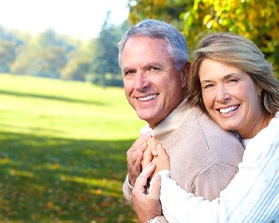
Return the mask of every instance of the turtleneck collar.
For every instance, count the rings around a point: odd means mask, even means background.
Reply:
[[[187,105],[187,101],[186,99],[180,103],[167,117],[163,120],[153,129],[150,128],[148,124],[146,125],[140,130],[141,134],[146,134],[147,132],[151,132],[151,135],[156,138],[160,140],[162,140],[169,136],[183,121],[187,114],[187,108],[186,103]]]

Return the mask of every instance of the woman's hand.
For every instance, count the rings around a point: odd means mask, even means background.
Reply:
[[[170,163],[169,158],[167,154],[165,149],[162,146],[157,140],[157,139],[153,137],[149,139],[147,145],[148,145],[146,150],[144,152],[143,159],[141,163],[142,165],[142,169],[143,169],[151,162],[155,163],[156,167],[156,168],[153,174],[150,175],[150,179],[158,172],[161,170],[170,170]]]
[[[167,154],[165,149],[164,149],[160,143],[158,143],[155,150],[153,150],[153,154],[154,158],[152,162],[154,162],[156,166],[154,173],[155,174],[161,170],[170,170],[170,163],[169,158]]]
[[[156,148],[157,144],[157,140],[156,139],[152,137],[153,138],[149,138],[149,140],[147,142],[147,147],[143,154],[143,159],[142,157],[141,166],[143,170],[153,159],[155,157],[153,156],[152,151]]]

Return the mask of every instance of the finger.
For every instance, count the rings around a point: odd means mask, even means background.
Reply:
[[[155,149],[156,150],[157,143],[157,139],[153,137],[153,139],[152,137],[149,141],[151,153],[154,155],[153,153]]]
[[[142,165],[143,158],[144,156],[143,152],[139,152],[134,164],[136,168],[137,168],[141,169]]]
[[[150,183],[150,187],[149,196],[154,199],[158,200],[160,199],[160,195],[161,181],[161,176],[158,174],[156,174],[152,179]]]
[[[135,146],[138,147],[138,146],[143,144],[143,143],[148,141],[151,137],[150,134],[146,134],[144,135],[140,135],[138,139],[134,142]]]
[[[146,184],[147,180],[151,175],[154,171],[156,166],[155,164],[151,162],[151,163],[148,164],[142,171],[139,176],[137,180],[145,181]]]
[[[135,163],[139,157],[140,155],[140,153],[142,153],[146,150],[147,146],[147,142],[143,142],[142,144],[137,147],[137,149],[133,149],[131,152],[131,156],[133,163]]]
[[[154,161],[156,161],[156,169],[155,173],[161,170],[165,170],[165,169],[169,170],[170,168],[170,161],[165,149],[163,148],[161,144],[158,144],[157,146],[157,150],[158,156],[155,158],[158,158]]]
[[[135,195],[139,190],[142,194],[145,190],[145,187],[147,184],[149,177],[153,172],[155,168],[155,164],[151,163],[150,162],[137,178],[135,183],[134,190],[133,188]]]
[[[168,156],[165,149],[164,149],[160,143],[159,142],[156,148],[157,155],[161,157],[159,158],[164,157],[168,157]]]
[[[153,138],[152,145],[152,152],[153,156],[157,156],[158,154],[156,150],[157,150],[158,142],[159,141],[155,138]]]
[[[146,142],[147,142],[150,137],[151,136],[145,135],[140,135],[138,139],[133,143],[131,147],[128,151],[131,153],[132,153],[137,150]]]
[[[143,139],[139,139],[135,142],[134,143],[132,146],[133,147],[130,149],[133,156],[135,152],[136,153],[140,151],[144,151],[147,148],[148,138],[141,138]]]
[[[158,152],[158,148],[161,147],[161,143],[160,145],[157,141],[156,147],[153,151],[153,156],[156,157],[159,155]]]
[[[148,147],[148,141],[146,141],[139,147],[138,151],[140,152],[144,152]]]
[[[147,164],[150,163],[153,158],[153,156],[151,152],[150,143],[150,141],[148,141],[146,150],[144,151],[143,155],[143,159],[141,163],[143,170]]]
[[[140,147],[134,154],[134,162],[140,162],[142,161],[144,157],[144,153],[147,151],[148,147],[148,146],[147,142],[144,142]]]

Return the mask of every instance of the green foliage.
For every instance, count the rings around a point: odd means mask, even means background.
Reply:
[[[17,55],[17,48],[23,44],[23,40],[22,42],[14,33],[8,31],[4,28],[1,25],[0,28],[0,72],[4,72],[9,73],[10,71],[10,67],[11,63],[13,63]]]
[[[182,16],[184,24],[184,33],[190,45],[194,45],[195,37],[206,30],[215,31],[226,31],[239,34],[253,41],[261,50],[269,61],[272,62],[277,73],[279,70],[279,10],[278,0],[271,0],[267,1],[261,0],[246,0],[242,1],[236,0],[217,1],[209,0],[195,0],[191,9],[183,14]]]
[[[279,7],[278,0],[271,0],[267,1],[263,0],[180,0],[161,0],[157,1],[145,0],[129,0],[131,10],[129,15],[129,19],[133,25],[134,24],[146,18],[152,18],[166,21],[176,26],[179,30],[183,32],[191,49],[193,48],[196,42],[196,37],[204,32],[215,31],[226,31],[239,34],[255,42],[268,59],[273,65],[277,74],[279,73]],[[179,10],[174,10],[178,13],[171,13],[173,8],[177,8],[178,6]]]
[[[117,45],[119,41],[117,31],[113,25],[110,20],[110,12],[108,12],[106,19],[103,25],[98,37],[95,41],[96,48],[90,70],[92,74],[92,78],[91,79],[93,83],[98,84],[104,86],[111,86],[112,83],[118,84],[117,81],[110,82],[106,77],[107,74],[113,75],[117,75],[121,73],[118,62],[118,47]],[[116,86],[121,86],[119,85],[113,85]]]
[[[14,31],[10,31],[0,26],[0,72],[27,75],[60,79],[80,81],[84,82],[88,80],[94,80],[94,83],[105,86],[122,86],[122,80],[119,81],[120,70],[118,63],[118,51],[117,44],[121,37],[129,26],[127,21],[123,22],[120,26],[115,26],[109,21],[109,14],[104,24],[103,28],[98,38],[85,41],[74,39],[67,36],[61,35],[50,29],[36,36],[32,36]],[[106,75],[114,75],[107,80]]]
[[[32,37],[27,35],[19,34],[15,32],[9,35],[1,35],[1,28],[0,30],[0,54],[2,54],[2,62],[0,58],[1,67],[6,70],[0,69],[0,71],[10,73],[29,75],[45,77],[56,78],[60,78],[62,69],[68,61],[68,56],[71,52],[76,50],[72,43],[70,43],[67,39],[56,33],[52,30],[48,30],[42,33],[36,37]],[[3,29],[5,33],[9,31]]]
[[[129,21],[133,24],[134,24],[144,19],[158,19],[171,23],[177,27],[178,28],[183,28],[181,27],[180,26],[179,19],[181,12],[182,14],[187,7],[187,6],[192,4],[193,0],[189,0],[185,1],[181,0],[159,0],[155,1],[151,0],[129,0],[130,10],[129,17]]]
[[[61,69],[66,65],[67,61],[67,57],[68,53],[74,50],[75,50],[73,46],[69,43],[68,43],[66,39],[61,37],[54,31],[50,29],[40,34],[38,38],[39,46],[40,46],[39,50],[36,55],[39,60],[38,62],[39,64],[39,69],[35,75],[35,76],[55,78],[60,78],[61,76]]]
[[[10,71],[9,64],[14,61],[16,57],[16,53],[15,46],[14,42],[6,40],[0,42],[0,72],[4,72],[9,73]]]
[[[136,222],[136,217],[134,212],[124,199],[122,193],[122,186],[126,173],[126,151],[137,136],[139,128],[143,125],[125,99],[123,89],[113,88],[104,89],[87,83],[55,80],[22,76],[6,75],[0,74],[0,100],[0,179],[0,222],[34,223],[41,222],[63,222],[67,223],[78,222],[84,223],[95,222]]]
[[[62,68],[61,73],[61,78],[65,80],[72,80],[83,81],[87,80],[87,77],[90,69],[90,65],[92,61],[92,59],[96,50],[94,41],[88,41],[88,42],[80,44],[76,44],[76,51],[72,51],[68,56],[68,61],[66,65]]]

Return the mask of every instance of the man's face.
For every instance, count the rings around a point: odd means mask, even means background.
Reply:
[[[124,84],[125,94],[130,104],[136,111],[139,118],[148,122],[151,128],[153,128],[167,116],[184,98],[184,88],[186,84],[186,74],[177,70],[174,65],[174,62],[168,50],[168,45],[166,41],[162,39],[153,39],[146,37],[131,37],[126,43],[122,52],[121,67]]]

